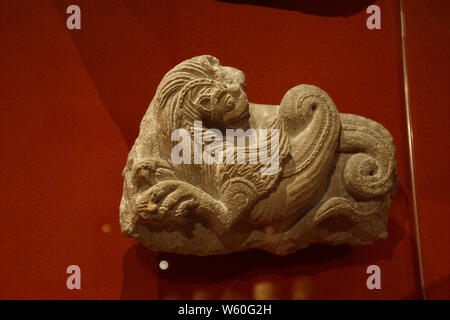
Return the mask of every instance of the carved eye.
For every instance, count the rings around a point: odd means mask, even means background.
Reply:
[[[312,103],[311,106],[311,110],[314,111],[317,109],[317,104],[316,103]]]
[[[226,95],[226,97],[224,99],[224,108],[226,112],[230,111],[234,108],[235,104],[235,102],[234,98],[230,95]]]

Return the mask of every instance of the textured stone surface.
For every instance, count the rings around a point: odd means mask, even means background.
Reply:
[[[395,192],[397,180],[396,173],[395,148],[392,137],[382,125],[361,116],[339,113],[332,99],[320,88],[310,85],[300,85],[288,90],[278,107],[249,103],[245,91],[245,78],[242,72],[234,68],[221,66],[216,57],[200,56],[182,62],[165,75],[141,123],[139,136],[129,154],[123,174],[124,187],[120,210],[120,221],[123,234],[135,238],[152,250],[200,255],[222,254],[256,247],[280,255],[290,253],[316,242],[332,244],[364,245],[387,237],[386,227],[391,199]],[[267,163],[219,164],[175,164],[171,153],[178,140],[172,141],[171,136],[175,129],[183,128],[193,135],[195,121],[202,121],[202,132],[209,128],[216,128],[225,133],[227,128],[279,130],[278,170],[273,174],[261,174]],[[250,144],[245,144],[244,149],[251,154]],[[224,141],[219,147],[226,149]],[[271,150],[276,150],[271,140]]]

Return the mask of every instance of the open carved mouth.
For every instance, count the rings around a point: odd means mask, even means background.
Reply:
[[[247,110],[235,118],[235,119],[228,121],[228,124],[234,127],[238,127],[243,125],[249,121],[250,116],[248,108]]]

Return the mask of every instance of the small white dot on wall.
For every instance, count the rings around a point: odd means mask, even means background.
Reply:
[[[109,233],[111,230],[111,226],[108,224],[104,224],[102,227],[102,231],[105,233]]]
[[[164,270],[168,269],[169,265],[169,263],[165,260],[161,260],[159,264],[159,268],[162,270]]]

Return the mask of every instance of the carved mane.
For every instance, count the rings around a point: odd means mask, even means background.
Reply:
[[[156,102],[155,106],[158,117],[165,124],[164,133],[169,135],[174,130],[180,128],[188,129],[193,126],[193,120],[199,120],[209,115],[202,113],[200,109],[196,108],[194,99],[200,95],[210,97],[213,105],[226,89],[223,83],[224,79],[230,81],[233,79],[227,79],[223,72],[220,71],[220,63],[218,59],[207,55],[203,55],[182,62],[169,71],[163,78],[158,87],[156,94]]]

